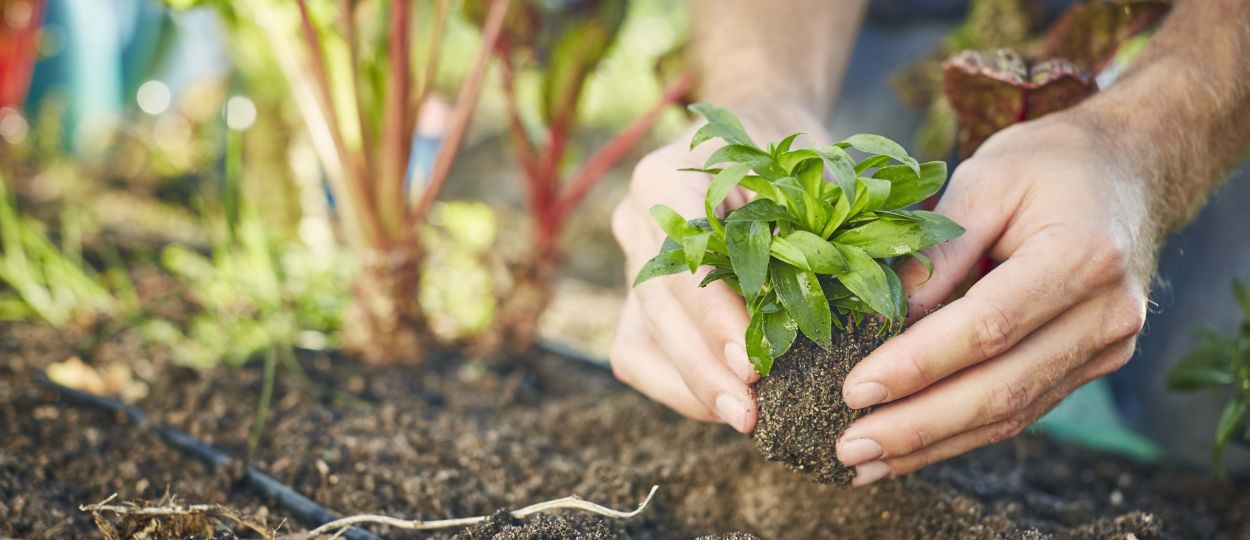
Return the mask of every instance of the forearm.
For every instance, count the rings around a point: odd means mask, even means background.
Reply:
[[[1123,77],[1109,88],[1071,111],[1075,117],[1094,118],[1101,136],[1113,141],[1129,169],[1136,171],[1144,187],[1153,230],[1145,231],[1154,244],[1168,233],[1189,221],[1204,203],[1209,193],[1223,181],[1229,172],[1250,150],[1250,17],[1250,0],[1188,0],[1178,3],[1147,48]]]
[[[863,0],[797,0],[782,2],[766,2],[758,0],[691,0],[692,53],[701,76],[700,99],[736,109],[771,108],[781,115],[807,115],[822,122],[828,118],[841,83],[867,2]]]

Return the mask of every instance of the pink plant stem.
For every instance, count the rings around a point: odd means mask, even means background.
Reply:
[[[539,173],[537,167],[537,159],[534,147],[527,134],[521,118],[515,92],[513,67],[506,47],[498,52],[501,59],[502,83],[508,120],[508,131],[513,148],[517,155],[527,187],[527,194],[531,208],[537,207],[535,197],[538,192]]]
[[[346,188],[345,202],[353,207],[353,216],[363,231],[366,241],[375,247],[379,246],[381,239],[381,230],[367,187],[367,180],[361,168],[359,157],[351,152],[346,145],[342,135],[330,90],[330,85],[324,55],[307,6],[307,0],[295,0],[300,11],[302,35],[311,60],[310,64],[316,89],[316,93],[328,131],[335,147],[344,172]]]
[[[693,73],[684,73],[668,85],[657,102],[644,114],[633,121],[624,129],[601,147],[584,165],[576,174],[566,190],[556,203],[551,220],[555,230],[559,230],[572,211],[603,176],[609,170],[641,141],[658,120],[664,109],[688,93],[697,79]]]
[[[364,92],[361,85],[361,78],[359,68],[359,50],[355,30],[355,10],[356,0],[340,0],[340,21],[344,38],[348,45],[349,53],[349,63],[353,85],[357,120],[362,146],[365,150],[365,174],[369,176],[376,165],[373,161],[367,149],[373,148],[372,135],[367,124],[363,98]]]
[[[421,107],[432,92],[440,58],[440,45],[443,39],[449,12],[449,0],[436,0],[431,34],[428,43],[428,53],[421,76],[419,90],[413,94],[406,130],[410,133],[414,132],[419,119]]]
[[[430,181],[409,217],[409,227],[414,230],[422,222],[446,181],[461,145],[483,84],[486,70],[493,51],[502,33],[503,25],[511,0],[491,0],[483,31],[482,49],[468,78],[463,84],[451,115],[447,133],[439,149],[430,177]]]
[[[411,41],[410,24],[410,0],[392,0],[390,4],[388,67],[389,71],[383,108],[380,170],[375,197],[386,232],[397,235],[387,240],[395,241],[404,234],[403,217],[404,207],[403,186],[406,172],[405,167],[411,146],[412,130],[405,131],[409,112],[411,81],[410,45]]]

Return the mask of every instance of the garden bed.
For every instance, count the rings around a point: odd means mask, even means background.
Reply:
[[[484,515],[574,493],[594,502],[621,509],[634,509],[654,483],[661,489],[644,513],[626,522],[567,512],[538,521],[544,533],[517,526],[501,516],[475,529],[437,532],[437,536],[564,537],[575,532],[591,537],[687,538],[740,531],[766,538],[867,537],[990,538],[1002,537],[1245,538],[1250,529],[1250,494],[1194,472],[1139,465],[1123,459],[1030,436],[997,445],[903,479],[853,491],[818,485],[761,458],[753,442],[725,427],[686,421],[614,381],[606,369],[550,355],[535,354],[503,372],[445,354],[417,367],[374,367],[321,354],[300,358],[313,380],[355,394],[373,404],[369,411],[312,395],[280,374],[271,415],[253,465],[340,514],[381,513],[412,518],[442,518]],[[309,526],[291,521],[284,510],[261,500],[231,478],[173,450],[155,437],[104,413],[69,405],[33,381],[46,364],[65,359],[82,336],[32,324],[0,324],[0,510],[0,535],[28,538],[93,536],[93,519],[76,508],[118,492],[121,499],[158,499],[167,490],[190,503],[221,503],[294,532]],[[160,356],[122,339],[100,348],[95,364],[122,363],[152,383],[150,395],[137,404],[157,419],[238,456],[243,454],[261,383],[259,369],[196,371],[166,366]],[[371,530],[387,538],[421,536],[378,527]]]

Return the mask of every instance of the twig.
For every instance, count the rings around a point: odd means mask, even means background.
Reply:
[[[482,516],[436,520],[408,520],[381,515],[358,515],[343,518],[320,526],[310,532],[309,536],[313,537],[356,524],[371,523],[386,525],[398,528],[414,530],[428,530],[457,527],[475,524],[487,520],[490,516]],[[632,511],[619,511],[586,501],[575,495],[554,500],[537,503],[509,513],[515,518],[522,519],[534,514],[559,509],[576,509],[612,518],[621,519],[631,518],[643,512],[658,490],[658,485],[652,487],[646,498]]]

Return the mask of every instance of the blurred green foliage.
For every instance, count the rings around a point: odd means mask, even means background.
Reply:
[[[1216,392],[1226,392],[1229,398],[1216,429],[1212,460],[1217,470],[1224,473],[1223,454],[1229,442],[1235,437],[1250,439],[1250,289],[1240,279],[1233,283],[1233,295],[1243,314],[1243,319],[1236,332],[1230,336],[1224,336],[1208,329],[1199,332],[1199,345],[1169,372],[1167,382],[1170,389],[1183,392],[1197,391]]]

